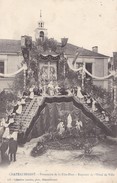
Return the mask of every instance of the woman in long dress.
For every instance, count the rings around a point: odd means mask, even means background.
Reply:
[[[57,132],[58,130],[59,135],[63,135],[63,134],[65,131],[64,123],[62,121],[58,124],[57,128]]]
[[[18,109],[16,110],[16,114],[21,114],[22,112],[22,105],[20,101],[18,101]]]
[[[72,124],[72,117],[70,113],[67,118],[67,129],[71,134]]]
[[[34,94],[33,87],[29,89],[30,94],[29,97],[31,99],[35,98],[34,97]]]
[[[77,96],[80,100],[84,98],[84,97],[81,92],[81,87],[78,86],[77,89]]]
[[[92,110],[94,113],[97,109],[95,103],[96,105],[96,100],[94,99],[92,99]]]
[[[70,128],[72,127],[72,117],[70,113],[67,118],[67,127]]]
[[[2,123],[1,121],[1,125],[5,128],[2,138],[4,138],[9,139],[10,137],[9,123],[6,123],[5,119],[3,117]]]
[[[52,96],[54,95],[54,90],[55,90],[52,80],[48,85],[49,95]]]

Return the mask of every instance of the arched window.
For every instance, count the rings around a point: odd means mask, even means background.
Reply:
[[[42,31],[40,31],[40,37],[43,38],[44,38],[44,32]]]

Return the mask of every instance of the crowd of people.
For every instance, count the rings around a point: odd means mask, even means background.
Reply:
[[[109,120],[109,116],[108,112],[105,111],[100,104],[97,98],[92,95],[92,93],[90,93],[90,94],[83,91],[82,91],[80,86],[72,88],[66,88],[66,89],[63,87],[58,86],[58,84],[54,84],[54,82],[50,81],[51,82],[47,85],[44,85],[42,88],[41,86],[40,95],[46,96],[45,95],[55,96],[53,95],[61,95],[76,96],[79,100],[81,102],[85,102],[91,109],[91,110],[93,113],[97,111],[102,115],[102,119],[108,122],[110,119]]]
[[[15,161],[16,161],[17,143],[17,138],[18,132],[16,131],[15,130],[12,134],[10,131],[10,127],[15,121],[15,117],[22,114],[22,109],[26,104],[26,100],[31,100],[33,99],[35,94],[34,93],[34,87],[32,87],[28,90],[24,92],[23,93],[23,94],[19,96],[18,97],[17,101],[13,102],[12,108],[11,110],[6,112],[6,116],[0,120],[0,163],[3,164],[4,162]]]
[[[76,96],[79,100],[80,102],[84,102],[90,107],[92,112],[96,112],[97,111],[101,113],[102,117],[102,119],[108,122],[110,121],[109,116],[107,112],[103,109],[97,99],[90,94],[88,94],[83,91],[82,91],[80,86],[73,88],[67,88],[67,89],[60,87],[57,83],[55,84],[51,81],[46,85],[41,86],[38,88],[37,86],[33,86],[29,88],[25,91],[19,96],[17,101],[15,102],[14,102],[12,110],[8,113],[6,118],[2,118],[0,122],[0,141],[1,145],[0,148],[1,158],[0,162],[3,162],[6,156],[6,152],[9,154],[9,160],[12,161],[16,161],[17,143],[17,132],[12,132],[14,133],[10,134],[9,126],[15,122],[15,116],[20,115],[21,115],[23,106],[25,106],[27,100],[31,100],[33,99],[35,95],[40,96],[45,96],[49,95],[50,96],[61,95]],[[83,128],[83,124],[81,120],[80,119],[76,119],[75,125],[73,126],[73,122],[71,114],[69,114],[67,118],[67,125],[64,121],[60,120],[57,126],[57,131],[60,136],[63,136],[66,132],[70,134],[71,134],[73,128],[79,133],[81,132]],[[9,150],[9,152],[7,152],[8,148]]]

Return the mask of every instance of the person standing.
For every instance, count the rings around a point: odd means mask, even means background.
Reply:
[[[1,124],[4,128],[4,132],[2,136],[3,139],[9,139],[10,135],[9,124],[11,124],[7,121],[5,121],[4,117],[1,123]]]
[[[9,141],[9,151],[10,161],[14,161],[15,163],[16,159],[16,154],[18,146],[16,139],[15,141],[14,138],[10,138]]]
[[[67,129],[70,134],[71,134],[72,124],[72,117],[70,113],[67,118]]]
[[[29,98],[32,100],[34,97],[34,87],[31,87],[29,90],[30,93]]]
[[[18,115],[22,113],[22,106],[21,101],[18,101],[17,105],[18,103],[18,109],[16,110],[16,114],[18,114]]]
[[[7,150],[8,148],[8,139],[4,138],[3,137],[2,142],[0,147],[1,155],[1,163],[3,164],[7,162],[8,160]]]
[[[57,130],[59,135],[62,136],[64,134],[65,130],[64,124],[61,120],[60,122],[57,126]]]
[[[80,102],[84,97],[81,92],[81,87],[78,86],[77,89],[77,97],[79,98]]]
[[[92,99],[92,112],[95,112],[97,110],[96,105],[96,100],[94,99]]]

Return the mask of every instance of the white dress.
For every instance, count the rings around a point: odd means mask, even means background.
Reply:
[[[4,120],[2,123],[3,127],[5,127],[5,130],[3,134],[2,138],[6,138],[9,139],[10,137],[10,131],[8,125],[9,127],[9,123],[6,123]]]
[[[9,124],[14,123],[14,118],[13,117],[9,119]]]
[[[49,93],[50,96],[53,96],[54,94],[54,87],[51,81],[48,85]]]
[[[13,132],[10,136],[10,138],[12,138],[17,141],[18,132]]]
[[[18,103],[18,109],[16,111],[17,114],[21,114],[22,112],[22,106],[20,100]]]
[[[79,121],[76,121],[76,129],[80,130],[80,125]]]
[[[30,90],[30,97],[29,95],[30,99],[32,99],[34,98],[34,93],[33,88],[30,88],[29,92]]]
[[[82,121],[78,121],[77,119],[76,124],[76,129],[79,129],[80,130],[82,126],[83,126]]]
[[[63,122],[60,122],[57,127],[58,132],[61,136],[63,134],[65,130]]]
[[[72,118],[70,114],[69,114],[67,118],[67,127],[68,129],[72,128]]]
[[[26,104],[25,99],[23,97],[21,100],[21,104],[24,105]]]
[[[81,88],[79,87],[77,87],[77,96],[79,99],[83,99],[84,97],[81,92]]]
[[[93,98],[92,106],[92,110],[94,113],[97,109],[95,105],[96,103],[96,102]]]

